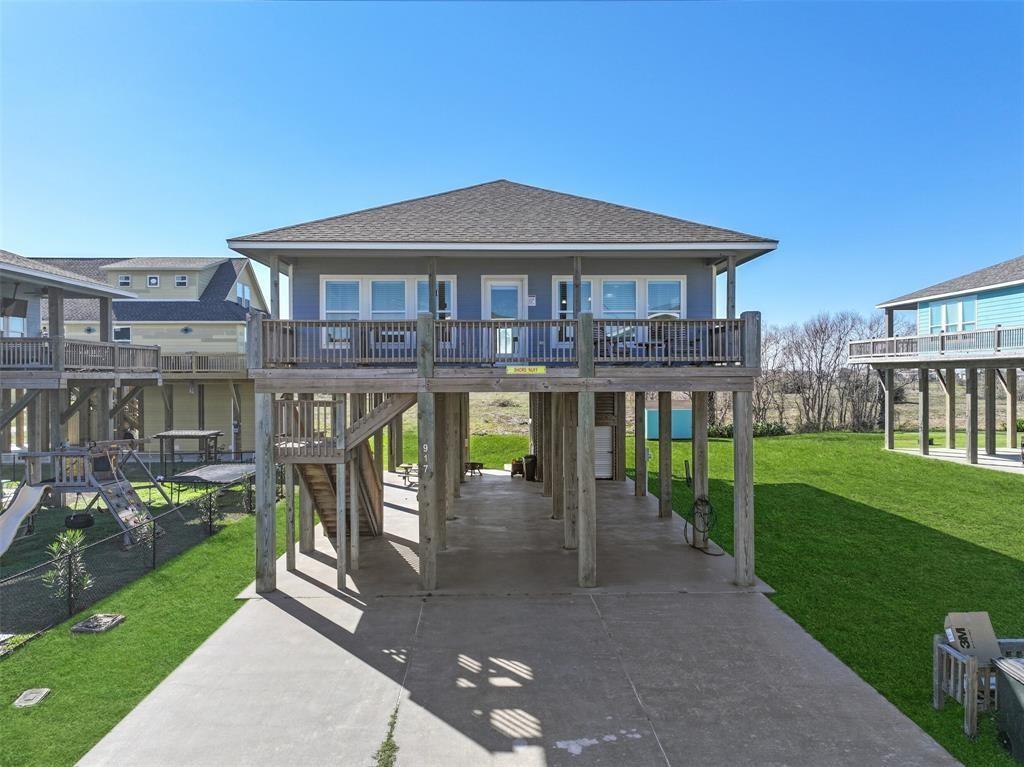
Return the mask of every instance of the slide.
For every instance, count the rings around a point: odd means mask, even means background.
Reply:
[[[0,516],[0,556],[7,550],[15,538],[18,530],[24,519],[38,507],[45,494],[50,491],[50,485],[22,485],[17,492],[7,508]]]

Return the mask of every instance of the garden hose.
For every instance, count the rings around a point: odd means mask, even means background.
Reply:
[[[709,556],[724,556],[724,550],[713,552],[707,549],[695,546],[696,539],[710,539],[710,535],[717,523],[717,514],[709,499],[705,496],[699,496],[695,498],[690,514],[685,518],[689,524],[684,530],[684,539],[687,544],[693,545],[700,551]],[[690,529],[694,531],[695,540],[691,541],[688,534]]]

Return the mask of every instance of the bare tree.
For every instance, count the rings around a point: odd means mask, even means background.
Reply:
[[[846,366],[848,342],[860,322],[858,315],[850,312],[841,312],[836,314],[822,313],[799,325],[790,326],[786,331],[787,351],[784,366],[797,388],[798,429],[808,431],[822,431],[835,427],[836,391],[841,371]]]
[[[785,332],[781,329],[774,326],[767,328],[762,337],[761,360],[763,373],[755,381],[753,396],[753,413],[755,422],[766,423],[772,421],[785,425],[784,362],[787,349]]]

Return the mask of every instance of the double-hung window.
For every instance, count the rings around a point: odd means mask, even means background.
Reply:
[[[574,297],[572,280],[560,280],[557,284],[556,305],[557,319],[574,319]],[[581,280],[580,303],[582,312],[592,312],[592,280]]]
[[[329,321],[347,321],[358,320],[360,315],[360,284],[358,280],[327,280],[324,285],[324,318]],[[347,341],[351,336],[350,326],[328,326],[326,337],[327,342]]]
[[[647,280],[647,317],[655,319],[678,319],[682,317],[682,284],[680,280]]]
[[[977,326],[977,296],[969,296],[964,298],[933,302],[929,306],[929,331],[933,334],[975,330]]]
[[[965,331],[976,329],[976,297],[973,296],[963,299],[961,306],[961,329]]]
[[[123,274],[118,276],[118,286],[124,288],[129,288],[132,284],[131,275],[127,274]]]
[[[570,320],[575,318],[574,311],[574,299],[573,280],[557,280],[555,302],[556,318],[562,320]],[[581,312],[593,312],[592,290],[593,284],[591,280],[581,280],[580,291],[580,302]],[[573,336],[572,328],[562,326],[558,327],[556,343],[561,344],[570,342]]]
[[[452,281],[448,279],[437,279],[437,306],[436,319],[443,320],[451,319],[453,311],[453,300]],[[425,280],[417,280],[417,313],[429,312],[429,282]]]
[[[175,275],[175,287],[180,288],[188,287],[188,275]]]
[[[249,307],[251,302],[251,290],[250,286],[241,282],[236,282],[236,302],[242,306]]]
[[[372,280],[370,284],[370,315],[372,320],[401,320],[407,318],[406,305],[406,280]]]
[[[627,280],[609,279],[602,282],[602,296],[601,317],[616,319],[635,319],[637,312],[637,284],[635,280]]]

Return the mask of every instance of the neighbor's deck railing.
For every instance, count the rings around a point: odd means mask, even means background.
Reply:
[[[185,353],[161,354],[161,371],[166,374],[220,374],[243,373],[247,370],[245,355],[240,353],[212,353],[206,354],[189,352]]]
[[[135,345],[113,342],[101,342],[74,340],[57,337],[42,338],[36,337],[0,338],[0,369],[11,370],[47,370],[83,372],[87,371],[132,372],[158,372],[160,365],[159,347]]]
[[[262,352],[256,365],[266,368],[328,368],[365,366],[386,367],[415,367],[417,363],[417,320],[374,321],[338,320],[262,320],[261,337]],[[668,319],[634,320],[594,318],[592,346],[594,363],[607,365],[744,364],[744,334],[748,332],[744,319]],[[537,364],[574,367],[579,361],[578,320],[440,320],[433,322],[433,364],[438,367]]]
[[[990,328],[923,335],[856,340],[849,342],[849,359],[853,362],[865,362],[881,359],[912,358],[931,358],[947,356],[1024,356],[1024,326],[1005,327],[997,326]]]

